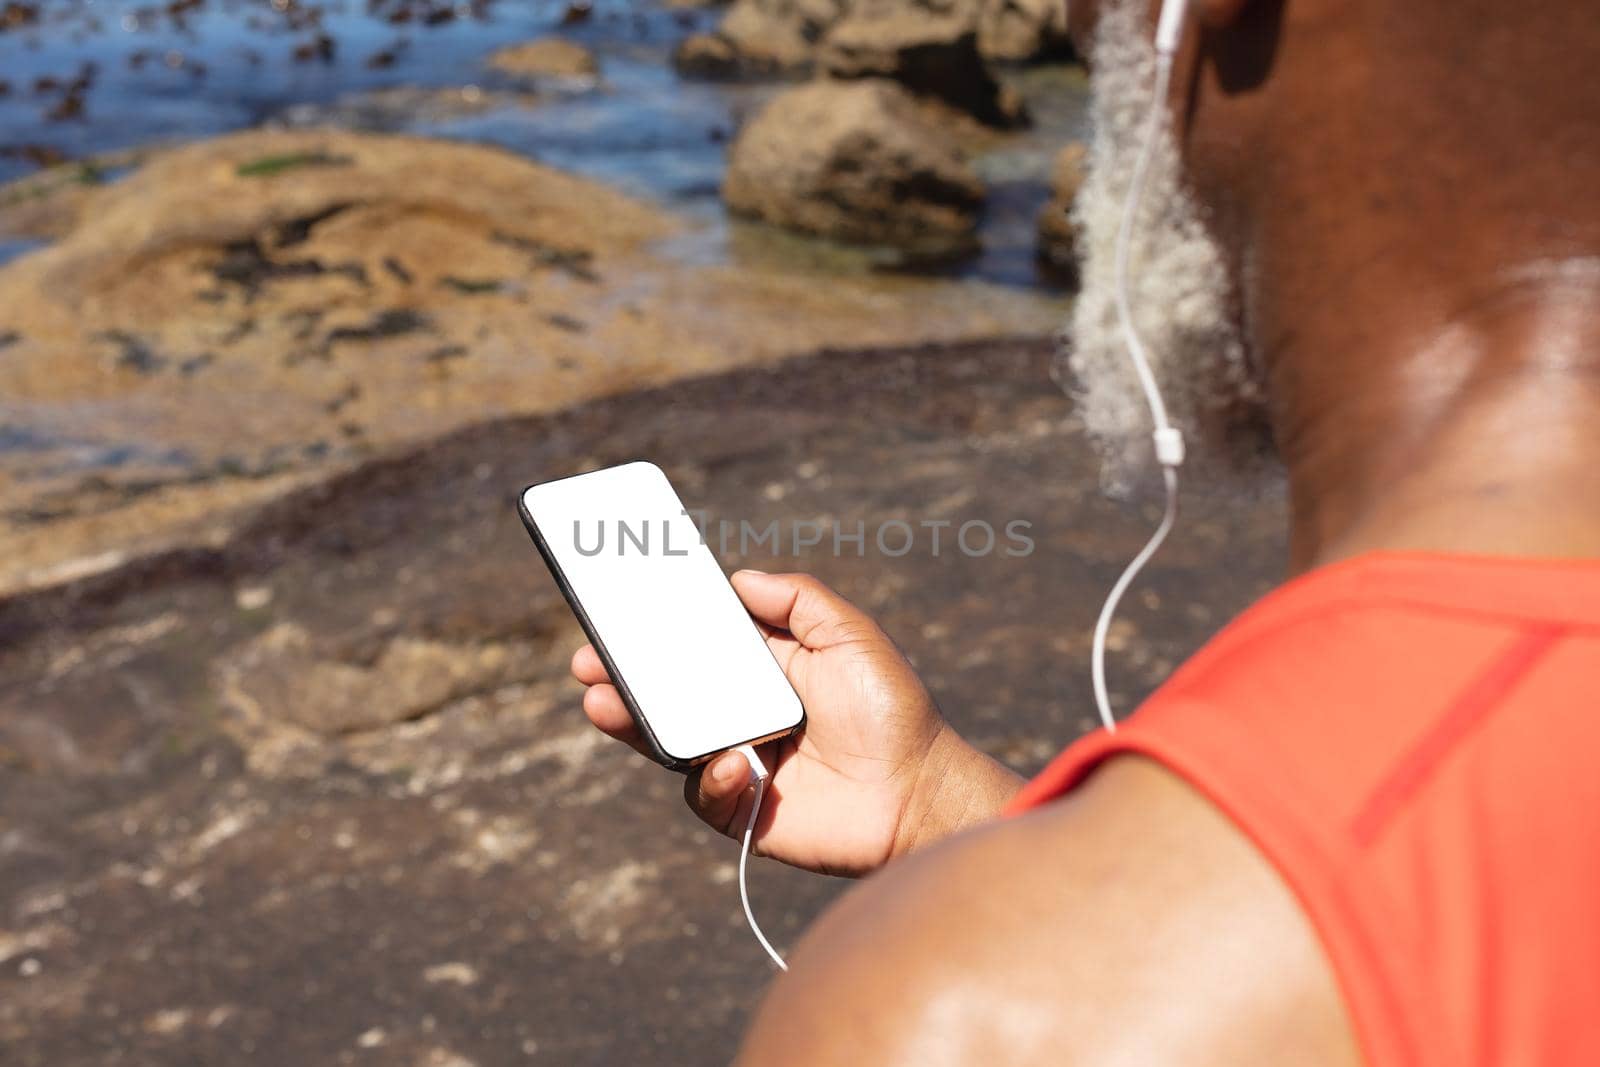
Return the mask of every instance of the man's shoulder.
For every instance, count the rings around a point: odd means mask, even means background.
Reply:
[[[1177,776],[1141,758],[1112,759],[1072,795],[1037,811],[985,827],[893,864],[848,895],[813,929],[762,1011],[747,1045],[747,1062],[917,1064],[991,1061],[1011,1064],[1357,1062],[1347,1023],[1323,953],[1292,895],[1277,874],[1233,824]]]

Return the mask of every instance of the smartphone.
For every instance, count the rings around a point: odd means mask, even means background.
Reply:
[[[782,738],[803,728],[802,703],[708,547],[702,542],[700,529],[659,466],[640,461],[532,485],[522,491],[518,510],[535,544],[659,763],[682,772],[734,746]]]

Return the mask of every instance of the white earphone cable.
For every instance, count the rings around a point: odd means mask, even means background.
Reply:
[[[1170,428],[1166,407],[1150,367],[1146,351],[1134,320],[1131,303],[1131,271],[1132,243],[1151,163],[1159,137],[1161,114],[1170,87],[1172,60],[1170,55],[1158,54],[1154,93],[1141,147],[1120,222],[1115,250],[1115,304],[1123,337],[1153,417],[1157,433]]]
[[[1133,235],[1142,203],[1151,160],[1159,138],[1161,116],[1170,85],[1173,60],[1172,45],[1163,43],[1158,47],[1155,84],[1144,140],[1135,168],[1118,233],[1115,254],[1116,305],[1121,331],[1153,419],[1156,457],[1162,466],[1166,500],[1162,520],[1144,548],[1134,557],[1113,586],[1097,620],[1092,643],[1092,673],[1094,694],[1101,723],[1108,732],[1116,732],[1116,721],[1112,711],[1106,681],[1105,656],[1110,626],[1124,594],[1151,558],[1157,553],[1176,523],[1178,511],[1178,469],[1184,460],[1184,443],[1180,432],[1170,424],[1166,408],[1132,314],[1130,277]],[[1181,9],[1183,0],[1168,0],[1168,8],[1163,9],[1163,26],[1168,25],[1168,11],[1174,3]]]
[[[742,745],[734,749],[745,755],[751,769],[754,788],[754,794],[743,832],[738,870],[738,882],[742,906],[751,931],[777,967],[785,973],[788,969],[784,960],[765,935],[755,917],[750,902],[747,883],[747,866],[752,846],[753,834],[765,796],[769,777],[769,773],[751,745]]]
[[[1178,469],[1184,458],[1184,443],[1180,432],[1172,426],[1132,315],[1130,278],[1131,247],[1152,156],[1158,140],[1161,112],[1169,89],[1176,38],[1186,4],[1185,0],[1168,0],[1163,8],[1158,42],[1155,87],[1144,140],[1136,166],[1117,237],[1115,271],[1116,303],[1121,329],[1153,419],[1156,456],[1162,467],[1166,498],[1162,520],[1144,548],[1131,561],[1112,588],[1098,618],[1092,643],[1092,671],[1095,697],[1101,720],[1107,731],[1116,731],[1105,678],[1105,655],[1110,626],[1122,598],[1149,560],[1157,553],[1175,525],[1178,512]],[[742,836],[737,878],[743,910],[751,931],[778,969],[787,972],[787,964],[765,935],[753,913],[748,890],[747,871],[754,833],[768,786],[769,773],[753,747],[747,744],[736,747],[749,761],[754,792]]]

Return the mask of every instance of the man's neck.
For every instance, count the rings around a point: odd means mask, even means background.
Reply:
[[[1305,337],[1286,358],[1303,362],[1276,378],[1293,383],[1277,396],[1290,431],[1284,445],[1291,483],[1291,560],[1296,572],[1366,551],[1399,550],[1551,557],[1600,556],[1600,267],[1582,260],[1517,274],[1490,299],[1474,300],[1468,309],[1422,339],[1399,330],[1392,350],[1318,351]]]

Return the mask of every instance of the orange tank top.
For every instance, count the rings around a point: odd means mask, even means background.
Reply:
[[[1101,761],[1119,753],[1142,753],[1181,775],[1236,822],[1280,872],[1314,925],[1329,956],[1368,1063],[1376,1067],[1600,1066],[1600,561],[1549,561],[1379,553],[1313,571],[1277,590],[1218,635],[1112,734],[1099,730],[1071,746],[1022,791],[1009,810],[1023,811],[1068,791]]]

